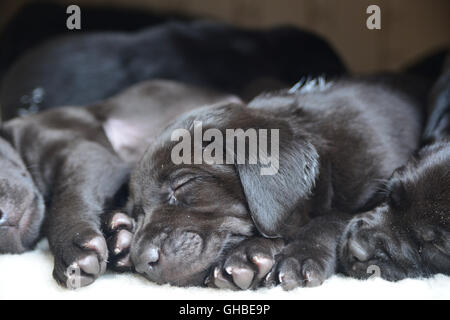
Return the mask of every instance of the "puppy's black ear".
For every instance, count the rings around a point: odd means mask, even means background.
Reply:
[[[240,164],[236,165],[252,218],[257,228],[264,236],[272,238],[283,236],[282,232],[287,219],[294,211],[296,207],[301,207],[303,202],[310,197],[319,173],[319,156],[317,150],[307,137],[295,134],[286,126],[282,126],[279,130],[279,151],[278,156],[279,162],[278,166],[272,162],[272,166],[258,162],[257,164]],[[278,141],[271,141],[271,134],[267,133],[269,158],[276,156],[270,153],[272,145]],[[267,167],[272,167],[268,171]]]

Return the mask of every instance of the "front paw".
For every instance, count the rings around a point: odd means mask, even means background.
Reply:
[[[53,275],[56,281],[63,286],[71,289],[75,289],[86,286],[92,283],[101,275],[105,272],[107,263],[108,253],[105,239],[99,232],[90,228],[83,228],[80,230],[76,230],[67,232],[63,235],[63,239],[58,240],[57,245],[54,249],[55,261]]]
[[[132,267],[132,264],[130,256],[130,249],[133,236],[134,226],[134,220],[126,214],[120,212],[116,212],[106,216],[104,220],[103,228],[106,238],[110,257],[108,266],[116,271],[123,272],[130,271]]]
[[[283,245],[282,241],[262,238],[248,239],[232,250],[217,266],[213,268],[212,272],[208,277],[205,284],[210,287],[235,290],[239,290],[254,289],[259,287],[265,283],[265,279],[270,273],[275,263],[275,256],[280,252]]]
[[[289,245],[284,249],[278,260],[278,264],[275,270],[266,281],[275,284],[280,284],[284,290],[291,290],[300,287],[315,287],[320,285],[335,272],[336,264],[335,254],[327,248],[317,244],[302,244],[297,242]]]

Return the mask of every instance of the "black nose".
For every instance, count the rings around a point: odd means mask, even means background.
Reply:
[[[348,246],[348,255],[354,260],[356,260],[360,262],[364,262],[369,260],[370,258],[370,254],[368,250],[359,242],[353,239],[349,239],[347,246]]]
[[[158,263],[160,256],[159,250],[156,246],[150,245],[142,252],[135,263],[135,267],[137,272],[141,273],[145,273],[149,271]]]

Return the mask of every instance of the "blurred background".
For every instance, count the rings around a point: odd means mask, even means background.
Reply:
[[[298,26],[306,30],[312,30],[327,39],[335,48],[352,72],[365,73],[383,70],[395,70],[431,52],[450,45],[450,0],[444,0],[257,0],[223,0],[219,1],[205,0],[55,0],[51,1],[25,0],[0,0],[0,45],[2,63],[9,63],[23,50],[51,34],[81,32],[103,29],[118,29],[131,30],[155,23],[160,15],[188,17],[193,18],[211,18],[240,26],[253,27],[264,27],[287,24]],[[82,31],[68,31],[65,27],[67,15],[64,9],[71,4],[80,5],[82,12]],[[381,7],[381,30],[370,30],[366,28],[366,8],[373,3]],[[108,21],[102,21],[102,11],[105,7],[112,11]],[[147,14],[152,14],[155,20],[151,20]],[[88,15],[83,14],[86,8]]]

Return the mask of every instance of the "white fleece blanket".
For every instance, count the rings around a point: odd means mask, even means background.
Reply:
[[[48,244],[44,240],[34,251],[20,255],[0,255],[0,299],[165,299],[202,299],[209,300],[213,299],[226,300],[265,299],[269,300],[286,299],[450,299],[450,277],[438,275],[430,279],[409,279],[395,283],[391,283],[378,278],[362,281],[339,276],[335,276],[325,282],[322,286],[315,288],[301,288],[285,293],[281,288],[263,289],[256,291],[235,292],[233,291],[202,288],[178,288],[167,285],[161,286],[152,283],[138,275],[130,274],[115,274],[109,273],[103,276],[90,286],[73,291],[60,288],[52,278],[53,259],[48,249]]]

